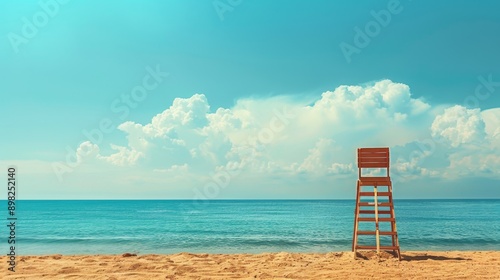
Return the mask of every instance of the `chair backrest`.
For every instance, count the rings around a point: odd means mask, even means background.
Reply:
[[[389,161],[390,163],[389,149],[387,146],[382,148],[357,148],[358,158],[358,174],[361,178],[361,168],[387,168],[387,177],[389,177]]]

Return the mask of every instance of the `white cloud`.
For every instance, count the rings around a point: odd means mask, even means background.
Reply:
[[[407,159],[401,155],[396,155],[397,159],[395,161],[392,165],[392,172],[391,176],[393,180],[400,181],[406,181],[419,178],[420,177],[433,177],[438,176],[439,172],[438,171],[429,169],[422,166],[425,161],[431,161],[430,156],[433,154],[425,151],[412,150],[415,151],[419,151],[416,153],[409,153]]]
[[[98,146],[99,145],[94,144],[89,141],[88,141],[81,143],[79,147],[77,148],[76,153],[78,162],[81,162],[85,160],[83,159],[90,158],[97,158],[99,155],[100,150]]]
[[[161,136],[169,135],[170,132],[177,127],[181,127],[197,128],[204,127],[207,123],[206,113],[208,113],[209,107],[206,97],[202,94],[196,94],[191,97],[186,99],[178,98],[174,99],[173,104],[170,108],[157,115],[152,119],[151,123],[145,126],[143,130],[150,135]]]
[[[334,144],[333,140],[329,139],[320,138],[313,149],[309,150],[309,154],[298,168],[298,171],[302,172],[319,173],[324,173],[328,167],[328,163],[331,163],[333,160]]]
[[[153,170],[154,172],[169,173],[175,174],[184,173],[188,172],[189,168],[187,164],[182,164],[184,165],[174,165],[169,168],[165,169],[155,169]]]
[[[241,99],[231,108],[219,108],[211,110],[207,98],[202,94],[196,94],[189,98],[176,98],[171,106],[155,116],[146,125],[128,121],[117,127],[126,134],[127,142],[125,146],[111,146],[114,151],[111,155],[102,155],[98,146],[86,141],[76,150],[80,160],[99,163],[118,170],[133,166],[150,175],[152,181],[164,182],[175,178],[191,184],[197,179],[210,177],[213,172],[230,170],[265,186],[270,178],[293,181],[299,176],[305,180],[323,178],[355,176],[357,172],[355,151],[357,147],[391,146],[393,178],[404,182],[423,177],[438,177],[455,178],[464,174],[492,177],[499,177],[500,119],[500,109],[484,111],[467,109],[460,106],[445,108],[438,106],[432,107],[422,99],[413,98],[407,85],[384,80],[361,86],[341,86],[334,90],[325,92],[314,103],[285,96],[258,99],[254,98]],[[142,178],[142,174],[136,174],[134,178]]]
[[[338,155],[336,155],[340,148],[335,146],[335,142],[331,139],[320,138],[315,145],[315,147],[309,150],[309,154],[308,155],[301,164],[296,167],[296,172],[303,173],[307,173],[323,175],[328,174],[348,174],[354,171],[352,163],[339,163],[335,161],[342,160]]]
[[[453,179],[462,179],[466,176],[492,178],[500,178],[500,143],[497,130],[500,118],[500,109],[492,109],[481,112],[479,109],[467,109],[464,107],[456,105],[445,109],[443,113],[437,116],[431,126],[431,130],[432,134],[435,138],[436,150],[446,157],[449,164],[445,167],[434,171],[440,171],[439,175],[444,178]],[[434,155],[429,155],[429,161],[440,159]]]
[[[112,149],[118,151],[108,156],[101,156],[102,159],[114,165],[123,166],[128,166],[135,165],[139,159],[140,158],[144,156],[144,154],[136,150],[125,147],[114,145],[111,146]]]
[[[89,141],[85,141],[79,145],[76,151],[76,157],[79,164],[85,163],[86,164],[98,164],[98,162],[107,162],[113,165],[120,166],[132,166],[136,164],[139,158],[143,157],[144,154],[133,149],[125,147],[115,145],[111,144],[111,150],[117,151],[108,156],[104,156],[100,154],[100,149],[98,145],[94,144]]]
[[[438,138],[442,137],[450,143],[452,147],[457,147],[463,144],[482,143],[485,139],[486,134],[485,131],[485,125],[479,109],[467,109],[464,107],[458,105],[445,109],[444,113],[436,117],[431,127],[432,136]]]
[[[500,145],[500,108],[495,108],[497,109],[489,109],[481,112],[481,115],[485,124],[485,131],[487,134],[489,139],[494,143],[500,148],[499,143]]]
[[[334,163],[328,168],[328,172],[330,173],[337,174],[350,174],[353,172],[354,172],[353,164],[352,163],[346,164],[338,163]]]
[[[428,104],[421,100],[412,98],[408,86],[400,83],[394,83],[389,80],[383,80],[372,85],[364,86],[341,86],[334,90],[333,92],[329,91],[322,94],[322,98],[316,102],[312,108],[314,113],[324,115],[327,120],[331,120],[336,123],[343,124],[375,125],[381,120],[385,121],[386,125],[400,122],[406,120],[410,116],[421,114],[430,108]]]
[[[485,153],[464,155],[463,153],[455,153],[450,156],[450,160],[451,164],[449,169],[445,175],[454,178],[459,178],[465,176],[480,176],[489,177],[493,175],[493,177],[498,176],[500,165],[500,154],[494,151],[490,151],[493,153],[489,154]]]

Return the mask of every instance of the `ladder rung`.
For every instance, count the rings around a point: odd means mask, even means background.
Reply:
[[[368,217],[370,218],[364,217],[360,217],[359,216],[358,221],[367,222],[374,222],[377,220],[373,217]],[[393,218],[378,218],[378,221],[381,222],[393,222],[396,220]]]
[[[373,202],[359,202],[358,206],[375,206],[375,203]],[[387,207],[392,206],[392,203],[388,202],[382,202],[378,203],[378,206],[385,206]]]
[[[357,244],[356,249],[359,249],[364,250],[362,249],[369,250],[375,250],[378,248],[375,246],[368,246],[362,245],[358,245]],[[397,246],[380,246],[379,248],[382,250],[399,250],[399,247]]]
[[[359,210],[359,214],[375,214],[375,210]],[[388,215],[392,214],[392,212],[388,210],[380,210],[379,209],[378,214],[390,214]]]
[[[373,196],[375,195],[374,192],[360,192],[359,195],[362,196]],[[380,196],[390,196],[391,193],[389,192],[377,192],[377,195]]]
[[[376,231],[358,231],[357,234],[360,235],[376,235]],[[397,235],[397,232],[385,231],[381,231],[380,230],[379,235]]]

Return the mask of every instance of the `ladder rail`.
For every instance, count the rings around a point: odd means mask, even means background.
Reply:
[[[374,197],[375,219],[376,237],[376,243],[377,251],[377,255],[380,256],[380,243],[379,226],[378,201],[377,189],[377,185],[375,183],[374,190]]]
[[[353,239],[352,250],[356,256],[357,237],[358,238],[357,234],[359,222],[358,220],[359,218],[359,213],[360,209],[359,205],[360,199],[360,185],[358,180],[357,185],[357,191],[356,200],[355,213],[354,224]]]
[[[397,233],[397,229],[395,211],[394,206],[392,192],[392,185],[391,183],[388,187],[390,193],[389,200],[392,205],[393,205],[390,209],[391,209],[391,216],[394,220],[395,221],[391,222],[391,231],[396,233],[396,235],[391,236],[392,240],[393,246],[397,248],[397,252],[398,258],[401,262],[401,255],[399,243],[399,239]]]

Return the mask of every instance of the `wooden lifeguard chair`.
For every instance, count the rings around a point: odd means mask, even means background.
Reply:
[[[392,185],[389,173],[389,148],[357,148],[358,170],[357,191],[356,200],[354,226],[352,249],[355,259],[357,255],[357,250],[376,250],[380,258],[380,250],[388,250],[393,252],[401,260],[400,248],[398,239],[392,192]],[[363,168],[378,169],[386,169],[386,176],[363,176],[362,171]],[[376,245],[371,244],[358,244],[360,235],[364,239],[374,235]],[[381,244],[381,235],[384,240],[385,244]],[[386,188],[384,191],[378,188]]]

